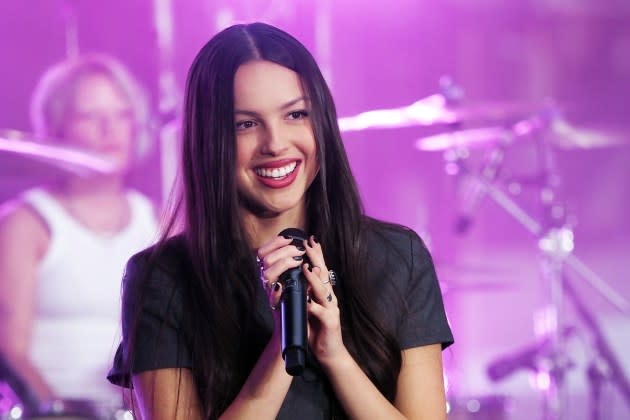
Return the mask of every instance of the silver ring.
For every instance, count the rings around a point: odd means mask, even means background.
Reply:
[[[332,270],[329,270],[328,273],[328,279],[325,281],[321,283],[326,284],[330,283],[332,285],[330,286],[335,286],[337,282],[337,277],[336,273]]]
[[[278,306],[274,305],[270,305],[270,307],[273,311],[277,311],[279,309]]]
[[[256,255],[256,262],[258,267],[259,273],[259,277],[260,279],[266,287],[268,283],[265,279],[264,276],[264,266],[263,261],[258,257],[260,256]]]

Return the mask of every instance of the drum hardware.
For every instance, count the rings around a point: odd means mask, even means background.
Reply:
[[[449,420],[505,420],[509,417],[505,414],[510,411],[510,402],[508,398],[500,395],[486,395],[482,396],[469,396],[465,397],[449,398],[447,402],[447,414]]]
[[[428,127],[435,126],[449,128],[466,124],[485,125],[517,121],[539,109],[540,105],[528,103],[510,102],[482,102],[470,105],[461,104],[461,94],[456,88],[443,86],[444,93],[430,95],[406,106],[394,108],[370,110],[353,116],[338,118],[339,127],[342,132],[359,131],[369,129],[387,129],[420,126]]]
[[[105,175],[113,172],[117,169],[114,164],[99,156],[85,151],[60,145],[63,141],[35,137],[31,134],[15,130],[0,130],[0,176],[15,176],[40,179],[48,181],[52,178],[70,175],[80,176]]]
[[[23,415],[33,414],[39,410],[40,402],[38,397],[11,365],[5,356],[0,351],[0,381],[6,388],[3,393],[9,400],[10,406],[8,407],[7,415],[12,416],[19,414],[19,419]]]
[[[627,130],[615,125],[601,126],[576,125],[560,115],[558,111],[543,110],[526,119],[521,120],[511,125],[474,128],[458,130],[420,138],[415,143],[415,147],[421,151],[445,151],[451,149],[474,149],[485,148],[509,141],[525,139],[531,139],[543,130],[545,131],[545,141],[556,148],[563,150],[577,150],[607,148],[627,145],[630,135]]]
[[[458,176],[459,180],[464,179],[472,185],[463,190],[472,198],[466,198],[468,212],[459,215],[456,227],[461,233],[469,226],[473,211],[483,197],[488,196],[536,238],[543,262],[542,277],[549,286],[554,319],[552,331],[545,339],[512,355],[499,358],[487,367],[490,378],[497,381],[520,367],[528,367],[547,374],[550,381],[544,396],[545,407],[544,418],[550,420],[562,418],[564,407],[564,379],[566,371],[573,366],[563,346],[568,331],[563,324],[562,297],[567,296],[595,337],[598,356],[588,369],[591,389],[591,412],[594,419],[598,420],[600,390],[602,381],[610,381],[617,385],[630,407],[630,383],[623,373],[593,318],[581,301],[567,278],[566,272],[568,267],[607,300],[610,304],[626,315],[630,314],[630,304],[573,254],[573,231],[564,205],[558,202],[556,191],[560,177],[555,171],[552,146],[560,145],[564,148],[579,149],[589,149],[595,147],[607,147],[622,143],[609,134],[594,136],[592,132],[577,129],[553,112],[546,111],[505,127],[491,127],[487,129],[462,130],[418,140],[415,146],[421,150],[443,150],[447,173]],[[527,138],[533,140],[542,166],[538,187],[545,212],[541,220],[537,220],[522,209],[520,205],[497,185],[505,151],[516,139]],[[472,170],[467,161],[469,156],[468,147],[487,147],[485,160],[479,171]]]

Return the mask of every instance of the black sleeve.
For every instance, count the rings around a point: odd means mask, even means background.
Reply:
[[[407,310],[401,321],[398,330],[398,338],[401,348],[405,349],[420,346],[440,343],[443,350],[455,342],[452,333],[447,321],[441,292],[431,256],[422,241],[413,231],[409,231],[410,239],[410,266],[411,272],[404,296],[406,303]]]
[[[175,277],[158,268],[154,268],[147,272],[147,256],[140,254],[131,258],[127,264],[123,281],[122,329],[123,339],[116,353],[113,365],[108,375],[108,381],[121,386],[130,386],[130,373],[135,373],[164,368],[191,368],[192,364],[190,350],[182,328],[183,306],[182,288],[177,284]]]

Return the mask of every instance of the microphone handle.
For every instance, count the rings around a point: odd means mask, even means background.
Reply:
[[[285,368],[286,372],[293,376],[298,376],[302,374],[304,370],[306,361],[307,337],[306,300],[306,293],[305,282],[301,268],[298,268],[287,271],[288,276],[283,283],[283,293],[281,299],[282,339],[282,355],[285,361]]]

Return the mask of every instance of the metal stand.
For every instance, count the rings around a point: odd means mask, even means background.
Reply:
[[[473,180],[483,195],[487,195],[527,230],[535,236],[543,256],[543,275],[550,287],[551,303],[554,317],[552,332],[543,343],[535,345],[527,351],[518,353],[518,357],[513,359],[512,364],[504,359],[495,362],[489,370],[489,376],[500,377],[504,372],[514,370],[514,362],[528,362],[520,366],[531,367],[536,370],[544,370],[549,375],[550,385],[545,397],[544,420],[558,420],[563,418],[564,397],[563,393],[565,373],[572,365],[564,348],[563,305],[563,296],[568,296],[586,325],[594,335],[599,356],[593,363],[588,372],[591,389],[591,409],[592,419],[599,420],[599,399],[602,383],[607,380],[613,381],[621,391],[630,406],[630,385],[593,318],[579,299],[569,282],[565,280],[565,266],[572,269],[613,306],[626,315],[630,314],[630,304],[575,256],[571,253],[573,249],[573,233],[567,224],[563,208],[559,208],[554,200],[557,177],[553,172],[552,154],[542,138],[538,138],[543,170],[541,196],[546,209],[543,223],[539,222],[522,209],[515,201],[494,185],[500,161],[490,161],[490,166],[484,165],[479,173],[471,173],[461,161],[456,162],[463,176]],[[546,367],[535,362],[544,348]],[[491,176],[485,171],[488,167],[492,168]],[[501,145],[499,150],[502,154],[505,145]],[[505,129],[512,136],[514,131]],[[481,195],[477,194],[477,202]]]
[[[618,360],[611,349],[598,323],[579,296],[570,281],[565,277],[563,283],[566,296],[571,300],[574,307],[584,324],[589,330],[593,336],[594,340],[594,348],[596,353],[587,370],[587,376],[589,380],[590,392],[590,406],[591,420],[598,420],[603,419],[600,412],[601,406],[600,401],[602,384],[609,382],[616,386],[630,409],[630,380],[625,375]]]

